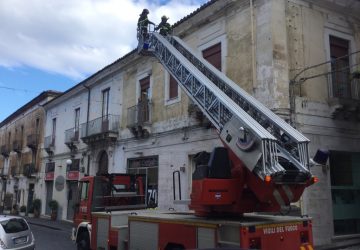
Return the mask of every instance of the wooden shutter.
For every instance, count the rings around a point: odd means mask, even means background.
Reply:
[[[221,43],[218,43],[202,51],[204,60],[205,59],[215,67],[219,70],[221,71]]]
[[[169,88],[169,99],[173,99],[178,97],[178,84],[176,80],[170,75]]]

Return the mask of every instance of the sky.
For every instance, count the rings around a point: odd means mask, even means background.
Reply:
[[[0,0],[0,122],[38,95],[42,92],[48,90],[65,91],[136,48],[136,24],[143,7],[150,10],[149,19],[155,23],[159,23],[163,14],[169,17],[168,23],[172,24],[189,14],[208,1],[205,0],[75,0]]]

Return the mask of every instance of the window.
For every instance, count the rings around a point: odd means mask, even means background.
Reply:
[[[140,95],[138,101],[137,119],[138,123],[143,124],[141,123],[147,122],[149,121],[150,115],[149,105],[150,93],[150,77],[148,76],[139,81],[140,85]]]
[[[360,210],[360,153],[345,152],[339,151],[330,151],[331,192],[332,196],[334,229],[335,235],[358,234],[360,233]]]
[[[67,165],[67,172],[72,171],[79,171],[80,167],[79,169],[80,163],[80,159],[72,159],[72,164]]]
[[[222,67],[221,66],[221,43],[218,43],[202,51],[203,57],[205,59],[216,68],[221,71]]]
[[[81,193],[80,200],[87,200],[88,198],[88,192],[89,186],[89,182],[82,182],[80,183],[80,187]]]
[[[53,118],[52,123],[52,135],[51,139],[52,137],[51,143],[52,141],[51,145],[55,145],[55,141],[56,129],[56,118]]]
[[[178,97],[178,84],[176,80],[170,75],[169,86],[169,100],[174,99]]]
[[[348,40],[329,35],[329,39],[330,47],[331,69],[332,75],[331,73],[332,89],[333,97],[342,98],[347,98],[351,97],[351,91],[350,93],[351,88],[349,76],[350,74],[350,63],[348,55],[349,53],[349,48],[350,44]]]
[[[80,122],[79,124],[80,120],[80,108],[76,108],[78,109],[75,109],[75,117],[74,132],[74,138],[76,141],[79,137],[79,128]]]
[[[146,100],[150,98],[150,78],[149,76],[140,80],[140,92],[139,101],[141,101]]]
[[[40,131],[40,120],[38,117],[36,120],[36,125],[35,129],[37,129],[35,131],[36,135],[39,135]]]
[[[109,96],[110,90],[109,88],[102,91],[102,118],[106,120],[108,118],[109,112]]]
[[[27,224],[24,220],[25,219],[19,219],[16,218],[4,221],[1,222],[1,225],[6,233],[10,234],[11,233],[16,233],[28,230],[29,228]]]

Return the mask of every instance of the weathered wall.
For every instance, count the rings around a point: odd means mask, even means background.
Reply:
[[[302,77],[310,77],[314,75],[323,74],[329,71],[329,65],[327,64],[307,70],[296,78],[296,74],[307,67],[329,61],[328,39],[330,33],[339,36],[345,35],[347,39],[353,37],[353,45],[352,49],[360,47],[359,38],[359,23],[350,17],[339,14],[336,9],[325,9],[305,1],[291,0],[286,6],[286,15],[287,39],[289,46],[289,65],[290,79],[295,79],[294,96],[295,110],[295,124],[311,141],[309,148],[312,157],[319,148],[342,151],[359,152],[358,144],[360,143],[360,124],[355,119],[347,120],[333,119],[332,110],[329,104],[329,90],[328,75],[324,75],[302,82],[298,80]],[[313,229],[315,245],[322,245],[331,244],[334,231],[332,207],[331,187],[329,166],[323,167],[317,166],[311,169],[313,174],[319,177],[319,182],[306,190],[302,199],[302,212],[313,217]]]

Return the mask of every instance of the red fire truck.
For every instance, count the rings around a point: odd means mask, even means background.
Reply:
[[[146,207],[146,188],[144,184],[145,175],[117,174],[108,174],[110,175],[90,176],[86,176],[81,179],[79,185],[79,191],[78,198],[79,202],[76,207],[74,217],[74,226],[72,237],[76,243],[78,249],[96,249],[96,242],[92,238],[97,236],[92,234],[92,228],[94,224],[99,223],[99,216],[104,215],[104,217],[108,216],[110,224],[102,232],[106,237],[106,248],[110,249],[117,246],[118,230],[111,228],[111,218],[113,218],[113,223],[121,224],[121,217],[118,221],[116,216],[112,216],[112,211],[121,210],[132,210],[141,209]],[[127,219],[125,223],[127,226]]]
[[[81,194],[82,200],[79,207],[77,236],[76,240],[80,249],[88,249],[91,235],[91,249],[163,250],[180,249],[231,248],[273,250],[277,249],[296,250],[309,250],[313,249],[312,223],[310,218],[273,215],[268,215],[264,213],[279,213],[283,207],[290,207],[291,203],[298,202],[305,188],[315,183],[318,179],[310,174],[310,159],[308,149],[309,140],[303,135],[242,89],[235,83],[186,45],[180,38],[169,35],[165,37],[155,32],[148,32],[144,35],[139,33],[138,51],[140,55],[155,56],[164,67],[177,81],[183,90],[209,120],[218,131],[224,147],[215,148],[212,153],[200,153],[195,157],[196,167],[192,177],[192,189],[189,206],[193,213],[127,211],[110,213],[95,211],[100,207],[106,211],[106,205],[99,205],[94,199],[86,198],[96,196],[97,190],[91,183],[93,177],[89,177],[89,182],[82,181]],[[126,189],[130,186],[140,187],[142,178],[134,177]],[[318,159],[323,162],[326,155],[319,151]],[[106,204],[112,202],[113,197],[101,200]],[[132,199],[126,199],[122,204],[132,205]],[[143,191],[136,189],[136,194],[143,195]],[[85,219],[90,221],[79,223]]]

